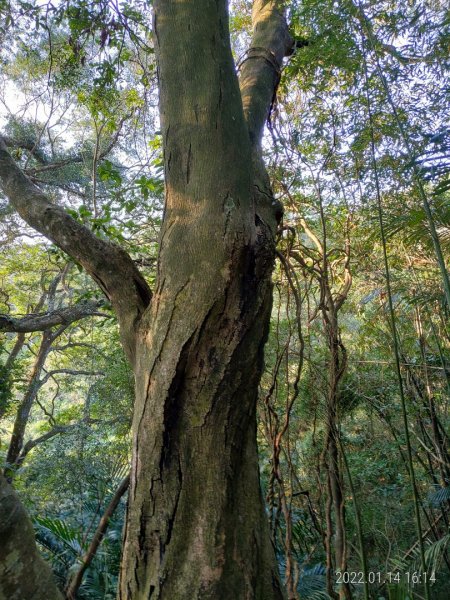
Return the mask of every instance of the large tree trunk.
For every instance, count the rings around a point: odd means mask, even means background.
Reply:
[[[137,338],[136,387],[133,460],[120,590],[120,599],[283,599],[259,483],[256,437],[256,401],[271,308],[271,275],[274,253],[273,230],[276,206],[269,190],[262,189],[261,165],[256,165],[230,49],[226,2],[205,0],[198,2],[155,2],[154,30],[158,46],[161,116],[166,166],[166,202],[158,269],[158,283],[151,305],[141,321]],[[271,97],[274,85],[263,91]],[[256,3],[274,8],[274,3]]]
[[[56,243],[89,272],[110,300],[118,316],[124,348],[136,375],[136,402],[133,426],[133,458],[119,597],[123,599],[214,600],[283,599],[259,483],[256,437],[256,400],[271,309],[274,240],[280,208],[273,196],[261,156],[261,137],[279,79],[282,60],[292,45],[279,1],[255,0],[253,8],[254,38],[242,68],[239,87],[230,47],[226,0],[154,0],[154,31],[157,44],[160,85],[160,110],[165,154],[166,200],[158,266],[158,284],[153,298],[147,284],[125,251],[99,238],[52,202],[17,167],[0,137],[0,185],[12,204],[27,223]]]
[[[282,598],[259,486],[255,423],[255,408],[263,347],[270,307],[270,287],[267,280],[257,283],[253,269],[257,268],[258,257],[247,247],[248,261],[239,255],[238,263],[229,262],[229,279],[218,294],[187,283],[184,289],[190,295],[179,305],[165,298],[160,288],[155,298],[159,300],[154,317],[159,326],[143,334],[143,342],[153,347],[143,351],[148,358],[138,371],[138,389],[135,425],[135,443],[127,533],[125,541],[125,568],[121,591],[122,598],[250,598]]]
[[[51,570],[40,555],[35,544],[33,526],[26,512],[17,495],[0,473],[0,600],[62,600],[62,596],[58,590],[52,576]]]

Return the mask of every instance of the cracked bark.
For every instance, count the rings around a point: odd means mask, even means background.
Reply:
[[[120,599],[284,599],[260,489],[256,440],[256,400],[271,309],[274,236],[280,209],[273,196],[261,156],[261,136],[278,80],[282,59],[290,45],[285,21],[275,2],[255,2],[254,15],[255,44],[265,49],[244,64],[240,91],[231,55],[225,2],[203,1],[194,3],[158,1],[154,4],[160,86],[160,107],[166,166],[166,202],[158,269],[158,282],[151,306],[143,316],[137,337],[136,394],[132,472],[119,595]],[[268,63],[265,56],[274,54],[279,64]]]
[[[124,251],[96,237],[50,202],[15,165],[0,140],[0,178],[5,193],[27,223],[51,239],[84,266],[109,297],[118,315],[123,344],[136,373],[136,400],[133,424],[133,453],[128,510],[119,593],[119,599],[222,600],[280,600],[284,598],[260,489],[256,440],[256,403],[271,310],[274,237],[281,208],[274,198],[261,156],[261,137],[279,79],[283,56],[290,52],[291,44],[280,3],[256,0],[253,12],[254,36],[252,48],[242,70],[240,89],[230,48],[226,0],[201,0],[197,2],[154,0],[154,23],[160,83],[160,112],[165,156],[166,198],[158,264],[157,286],[151,302],[147,285]]]

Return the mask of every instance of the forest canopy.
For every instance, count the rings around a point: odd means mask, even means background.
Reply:
[[[0,600],[106,599],[223,600],[445,600],[450,586],[450,413],[450,102],[450,12],[441,0],[232,0],[130,0],[0,0]]]

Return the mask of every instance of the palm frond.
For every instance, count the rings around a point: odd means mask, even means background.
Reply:
[[[430,504],[434,507],[439,508],[443,504],[449,500],[450,500],[450,486],[445,487],[439,487],[429,494],[428,499]]]
[[[298,586],[297,589],[301,598],[307,600],[331,600],[325,588],[326,586],[325,578],[326,574],[326,568],[321,564],[317,564],[311,567],[301,569]]]

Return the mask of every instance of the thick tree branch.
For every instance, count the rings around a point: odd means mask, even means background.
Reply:
[[[90,316],[98,316],[109,317],[108,313],[99,312],[98,309],[102,303],[98,301],[96,302],[85,302],[68,307],[41,314],[29,314],[24,317],[20,318],[13,317],[9,315],[0,314],[0,331],[7,332],[25,333],[39,331],[43,331],[57,325],[68,325],[83,318]]]
[[[268,175],[262,157],[261,142],[265,125],[275,98],[281,75],[281,70],[284,57],[292,53],[294,44],[288,30],[283,3],[275,0],[254,0],[252,12],[253,35],[251,45],[244,60],[241,64],[240,87],[245,119],[246,119],[252,150],[254,197],[257,215],[269,228],[273,238],[283,211],[281,203],[275,200]]]
[[[282,2],[275,0],[255,0],[253,4],[252,15],[253,35],[251,45],[247,52],[247,56],[241,64],[240,84],[242,100],[250,136],[253,145],[259,146],[261,141],[266,121],[269,115],[280,79],[282,65],[284,57],[292,54],[294,43],[289,33]]]
[[[64,209],[52,203],[46,195],[24,174],[11,157],[2,138],[0,136],[0,184],[3,191],[19,214],[30,226],[53,242],[86,269],[110,300],[117,314],[121,327],[122,341],[129,360],[134,361],[134,335],[136,322],[150,302],[151,292],[145,280],[127,253],[118,246],[95,236],[93,232],[67,214]]]

